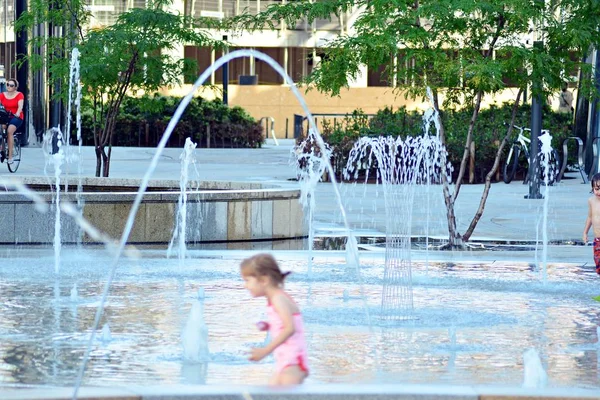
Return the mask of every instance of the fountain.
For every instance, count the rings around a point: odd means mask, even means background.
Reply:
[[[524,378],[523,387],[528,388],[540,389],[546,387],[548,376],[541,362],[538,352],[534,349],[529,349],[523,354],[524,370]]]
[[[199,298],[193,302],[188,319],[183,330],[181,339],[183,348],[183,356],[185,360],[196,362],[207,362],[209,354],[208,345],[208,329],[204,320],[204,311],[203,298]]]
[[[110,328],[108,323],[107,323],[103,325],[101,333],[100,339],[103,343],[107,343],[113,340]]]
[[[585,278],[586,266],[569,264],[567,268],[549,268],[545,284],[529,267],[529,259],[517,258],[495,263],[474,253],[460,259],[424,261],[406,248],[411,228],[390,226],[388,237],[394,253],[380,251],[360,252],[353,246],[346,254],[313,251],[309,264],[306,252],[275,252],[285,269],[294,271],[285,285],[298,301],[306,320],[312,370],[309,382],[366,384],[403,383],[403,391],[421,383],[432,392],[431,382],[477,387],[477,393],[485,393],[486,387],[516,388],[546,385],[542,379],[523,378],[522,351],[534,347],[544,355],[548,386],[598,390],[597,360],[564,351],[575,343],[590,343],[589,327],[596,326],[596,314],[588,312],[592,295],[597,294],[597,283]],[[85,246],[74,251],[67,246],[61,250],[59,281],[51,267],[55,253],[45,248],[10,248],[0,275],[0,288],[3,298],[0,328],[0,385],[7,388],[2,395],[11,400],[9,387],[19,388],[21,399],[26,386],[74,387],[86,386],[125,388],[130,392],[152,394],[159,385],[163,393],[183,382],[221,386],[221,393],[247,389],[231,389],[231,384],[265,384],[273,369],[269,363],[248,363],[244,351],[265,339],[254,323],[262,319],[262,307],[247,297],[239,278],[239,262],[249,253],[236,251],[186,249],[184,261],[166,258],[165,249],[137,249],[138,257],[120,258],[133,228],[137,206],[168,200],[173,208],[181,193],[142,194],[158,158],[156,154],[137,195],[127,193],[127,201],[135,201],[120,242],[106,250]],[[411,218],[409,204],[417,208],[413,196],[432,175],[404,174],[397,168],[391,175],[379,174],[383,185],[388,185],[389,204],[397,208],[390,216],[405,224]],[[412,163],[434,169],[434,163],[419,163],[427,149],[440,153],[432,137],[400,142],[382,140],[374,145],[417,156]],[[105,345],[98,347],[94,337],[106,338],[99,321],[115,330]],[[328,391],[367,392],[360,386],[333,386]],[[60,295],[77,287],[77,301],[62,301]],[[382,151],[379,160],[398,166],[398,158]],[[78,210],[62,199],[60,208],[75,217]],[[386,323],[374,330],[370,315],[381,315]],[[288,214],[300,195],[285,198]],[[317,200],[313,192],[307,200],[323,201],[340,202],[338,191],[333,199]],[[404,287],[408,291],[405,305],[386,300],[402,299]],[[86,236],[109,240],[87,227]],[[249,54],[266,59],[258,52],[230,53],[230,57]],[[182,304],[192,304],[188,315],[179,312]],[[460,393],[460,389],[444,387],[442,393]],[[451,355],[438,344],[449,341]],[[206,219],[208,227],[217,225],[217,218]],[[178,108],[170,133],[183,109]],[[229,193],[239,204],[241,193]],[[188,193],[187,206],[198,193]],[[268,189],[251,188],[262,196]],[[351,231],[347,243],[357,243]],[[469,348],[469,357],[456,350]],[[203,386],[183,390],[212,390]],[[273,190],[280,196],[290,190]],[[456,329],[462,333],[457,345]],[[233,210],[239,205],[227,204]]]
[[[46,158],[46,166],[51,165],[54,170],[54,178],[55,196],[53,200],[55,212],[53,245],[54,245],[55,257],[54,270],[58,274],[60,267],[60,256],[62,243],[61,238],[61,213],[60,209],[61,201],[61,183],[62,167],[65,162],[65,151],[63,147],[63,137],[59,128],[53,128],[44,134],[44,143],[42,147]],[[55,144],[57,151],[53,152],[49,149]]]
[[[540,152],[541,158],[540,156],[543,180],[545,185],[543,209],[541,219],[542,217],[542,264],[540,269],[542,281],[546,282],[547,278],[547,260],[548,238],[548,228],[547,224],[548,218],[548,207],[550,194],[549,187],[549,178],[551,174],[555,174],[555,171],[551,170],[552,166],[550,161],[552,154],[552,136],[546,131],[539,137],[541,144]]]
[[[177,217],[174,232],[167,251],[167,257],[170,256],[175,240],[177,240],[178,246],[178,257],[181,263],[185,259],[186,243],[187,210],[187,206],[189,173],[189,164],[195,162],[193,152],[197,145],[188,137],[185,142],[184,151],[180,156],[181,162],[181,172],[180,191],[177,206]]]
[[[439,174],[447,173],[450,182],[450,174],[446,167],[446,151],[439,138],[430,136],[429,131],[430,121],[437,121],[437,114],[432,107],[424,116],[425,136],[404,139],[391,137],[361,137],[354,145],[350,152],[344,174],[347,179],[358,179],[359,170],[365,169],[365,186],[368,182],[370,170],[375,169],[377,182],[381,181],[385,202],[386,220],[386,246],[384,284],[381,306],[381,316],[386,319],[409,319],[413,317],[413,305],[411,259],[411,233],[415,188],[418,183],[426,185],[427,195],[432,181],[439,182]]]
[[[70,296],[70,300],[74,302],[76,302],[78,299],[78,294],[77,287],[76,283],[74,283],[72,289],[71,287]]]

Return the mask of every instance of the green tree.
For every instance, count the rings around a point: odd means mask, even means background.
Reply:
[[[80,68],[83,93],[92,99],[94,114],[94,141],[97,159],[96,176],[108,176],[110,171],[111,145],[117,119],[123,100],[128,93],[149,92],[180,83],[183,76],[196,72],[196,65],[190,60],[172,55],[174,49],[183,44],[202,46],[222,47],[222,42],[212,40],[204,29],[199,29],[200,23],[205,27],[211,26],[210,20],[200,21],[168,11],[170,0],[157,0],[149,2],[147,8],[134,8],[120,15],[112,26],[97,28],[89,28],[89,16],[84,3],[77,0],[33,0],[29,12],[23,15],[17,23],[17,27],[32,29],[39,24],[47,23],[53,26],[71,27],[63,37],[35,37],[30,41],[33,49],[47,48],[48,52],[32,52],[31,61],[32,68],[39,69],[47,66],[51,86],[60,81],[63,88],[67,88],[69,69],[69,54],[72,46],[76,45],[80,52]],[[54,94],[65,97],[67,89]]]
[[[322,61],[304,81],[319,90],[336,95],[361,73],[361,67],[365,65],[374,69],[384,66],[384,76],[388,82],[395,82],[397,92],[412,98],[424,98],[427,86],[432,89],[436,109],[468,105],[472,110],[457,179],[453,186],[445,178],[443,187],[447,211],[450,246],[462,246],[470,237],[483,212],[493,176],[498,167],[503,148],[512,132],[510,127],[499,147],[494,167],[489,171],[479,207],[466,231],[462,235],[457,229],[454,206],[464,179],[471,143],[477,132],[477,121],[483,97],[505,89],[508,81],[519,89],[515,101],[516,107],[524,89],[533,86],[533,95],[545,98],[550,92],[558,91],[568,75],[579,68],[590,69],[579,62],[592,46],[599,46],[600,2],[593,0],[410,0],[325,0],[319,1],[301,0],[271,6],[259,15],[246,14],[229,20],[227,27],[236,30],[274,29],[274,21],[292,25],[305,18],[310,25],[315,19],[330,19],[343,13],[350,13],[354,22],[348,32],[327,43]],[[593,81],[579,82],[585,93],[595,95]],[[531,46],[534,39],[542,42],[544,46]],[[439,137],[445,143],[443,124]],[[439,103],[441,93],[446,97],[443,105]]]

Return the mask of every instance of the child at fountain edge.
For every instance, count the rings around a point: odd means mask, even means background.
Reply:
[[[592,176],[591,183],[592,190],[591,191],[592,195],[588,200],[588,215],[584,226],[583,239],[584,245],[588,240],[588,232],[591,226],[594,234],[593,251],[594,259],[596,267],[596,271],[600,276],[600,173],[597,173]]]
[[[253,297],[266,297],[267,301],[268,328],[272,339],[267,346],[251,349],[249,360],[258,362],[273,352],[276,364],[276,370],[270,381],[270,385],[290,385],[301,384],[308,375],[307,352],[302,316],[296,303],[283,289],[285,277],[291,272],[283,273],[273,256],[269,254],[258,254],[242,261],[240,267],[240,271],[244,282],[244,286]]]

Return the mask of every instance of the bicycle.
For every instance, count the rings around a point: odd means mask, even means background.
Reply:
[[[0,105],[0,129],[1,133],[0,144],[0,163],[3,163],[8,157],[8,134],[6,128],[5,128],[13,115]],[[13,135],[13,163],[7,163],[8,169],[11,173],[15,173],[20,165],[21,155],[21,146],[18,132]]]
[[[520,132],[510,148],[506,160],[503,167],[503,181],[507,184],[511,182],[514,178],[519,164],[519,153],[524,152],[528,166],[530,161],[529,150],[530,138],[524,135],[525,130],[530,132],[530,129],[514,125],[512,126]],[[541,183],[550,185],[555,182],[560,172],[560,160],[558,152],[552,148],[548,162],[548,176],[546,181],[545,176],[546,170],[543,166],[543,155],[538,155],[539,159],[539,175]],[[529,174],[527,170],[523,183],[528,183]],[[549,132],[546,130],[542,130],[542,135]],[[542,144],[540,139],[540,149]]]

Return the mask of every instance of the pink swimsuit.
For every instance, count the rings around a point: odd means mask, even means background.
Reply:
[[[276,361],[276,370],[278,374],[287,367],[297,365],[300,369],[308,374],[307,355],[307,350],[304,331],[303,320],[300,313],[293,313],[293,321],[295,332],[288,339],[275,349],[273,353]],[[267,307],[267,312],[269,323],[269,330],[271,338],[275,338],[284,330],[283,321],[277,313],[273,306],[269,303]]]

